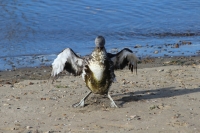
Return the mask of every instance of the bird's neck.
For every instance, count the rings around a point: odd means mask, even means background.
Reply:
[[[92,53],[91,56],[92,54],[92,56],[96,61],[105,60],[106,58],[107,53],[105,48],[103,47],[96,47]]]

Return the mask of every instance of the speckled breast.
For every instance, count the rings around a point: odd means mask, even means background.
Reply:
[[[93,93],[100,94],[106,94],[108,92],[109,88],[112,83],[110,71],[109,61],[106,57],[106,53],[103,49],[102,51],[95,51],[92,53],[92,57],[94,57],[89,61],[88,68],[89,69],[87,75],[86,73],[85,81],[87,86]]]

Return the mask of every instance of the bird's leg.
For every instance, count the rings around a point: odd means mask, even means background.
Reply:
[[[87,92],[89,93],[78,103],[73,104],[72,106],[75,107],[79,107],[77,106],[84,107],[85,103],[86,102],[84,102],[86,98],[87,100],[87,97],[93,92],[89,91],[91,92]]]
[[[118,108],[118,107],[115,103],[113,99],[111,97],[109,93],[108,96],[108,97],[111,101],[111,107],[115,107]]]

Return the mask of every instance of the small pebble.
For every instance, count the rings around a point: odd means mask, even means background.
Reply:
[[[160,70],[157,71],[160,72],[164,71],[164,69],[160,69]]]
[[[26,126],[26,129],[31,129],[33,127],[29,126]]]

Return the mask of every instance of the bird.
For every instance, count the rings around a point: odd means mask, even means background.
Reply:
[[[122,49],[121,51],[115,54],[111,53],[107,53],[105,46],[105,38],[102,36],[97,36],[95,39],[95,47],[91,54],[86,56],[80,57],[82,56],[77,55],[71,48],[67,48],[57,55],[56,59],[53,61],[52,65],[52,69],[51,76],[55,78],[58,74],[64,70],[65,70],[71,73],[75,76],[77,76],[81,75],[89,91],[85,97],[80,100],[81,101],[72,105],[74,107],[84,107],[85,105],[85,101],[91,93],[103,95],[107,95],[111,102],[111,107],[115,107],[118,108],[118,107],[110,95],[109,92],[110,87],[112,83],[116,81],[114,71],[118,69],[124,69],[127,65],[133,74],[134,69],[137,75],[137,64],[138,60],[134,53],[129,49],[127,48]]]

